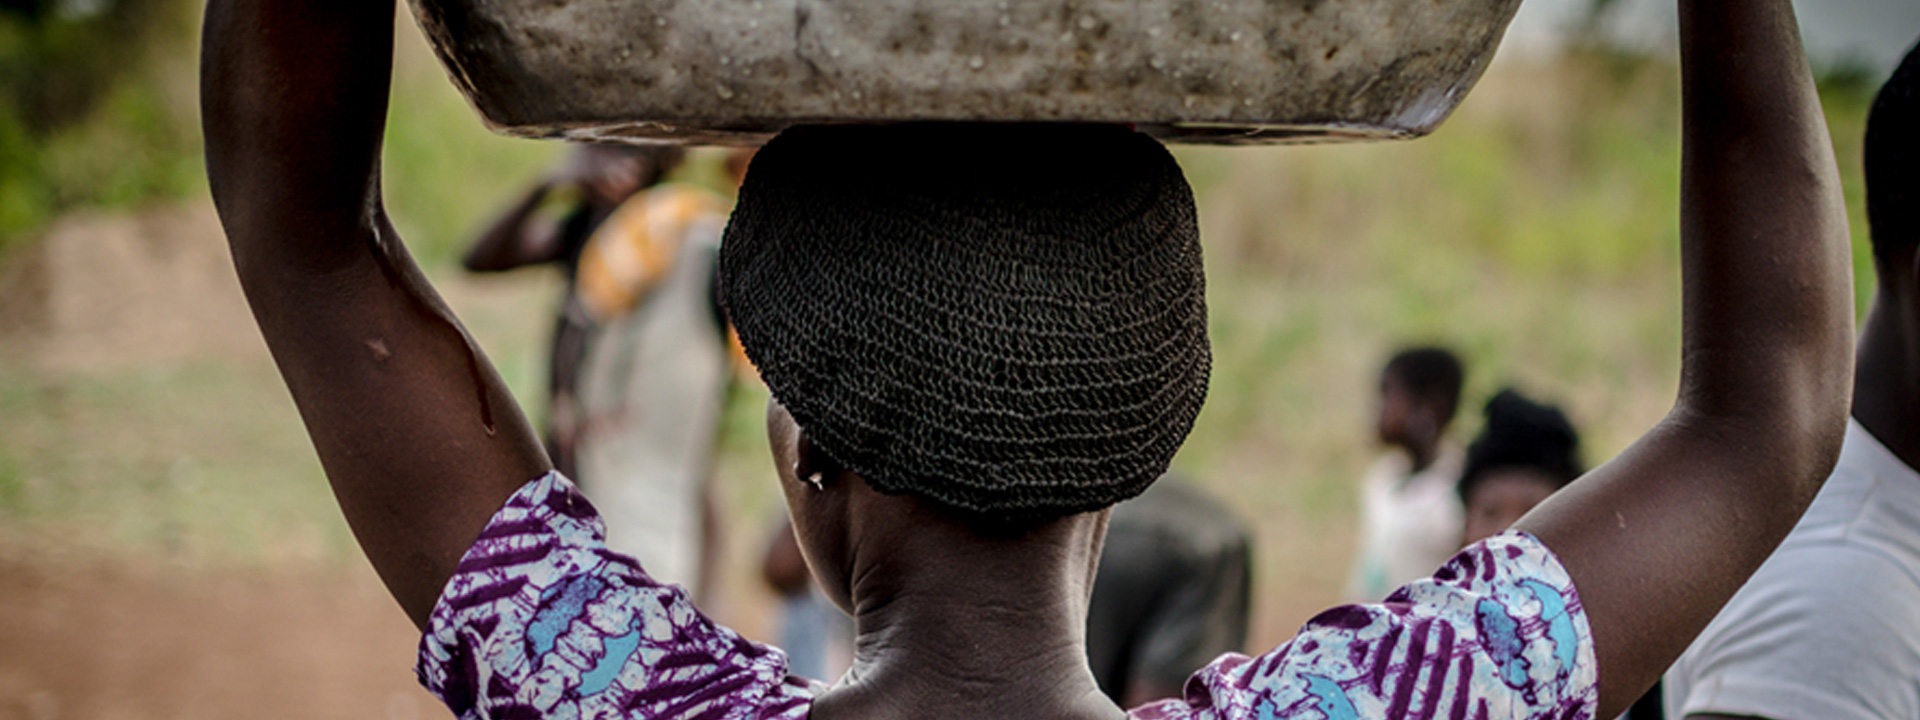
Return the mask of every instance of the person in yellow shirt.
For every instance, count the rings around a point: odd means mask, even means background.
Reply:
[[[730,336],[715,294],[717,250],[729,203],[719,194],[690,184],[662,182],[685,157],[679,148],[576,145],[566,161],[487,230],[465,258],[470,271],[500,271],[537,264],[558,264],[569,280],[557,320],[549,371],[548,447],[555,463],[591,490],[608,523],[610,542],[663,581],[682,584],[701,596],[707,588],[704,559],[711,556],[718,524],[705,483],[730,378]],[[558,221],[546,221],[538,210],[567,191],[578,197]],[[636,521],[670,507],[673,523]]]

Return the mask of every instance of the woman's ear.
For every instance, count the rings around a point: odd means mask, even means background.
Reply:
[[[794,468],[796,479],[821,487],[834,481],[842,470],[833,459],[827,455],[811,442],[805,431],[796,427],[795,432],[796,440]]]
[[[796,429],[795,434],[794,472],[796,479],[807,481],[816,471],[817,460],[815,456],[815,451],[811,442],[804,432]]]

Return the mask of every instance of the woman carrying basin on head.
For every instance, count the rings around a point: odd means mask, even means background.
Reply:
[[[832,598],[857,617],[856,666],[831,688],[787,677],[781,655],[709,622],[677,591],[601,545],[594,509],[556,474],[503,385],[407,256],[379,204],[378,161],[395,8],[377,0],[213,0],[208,14],[203,96],[210,180],[247,294],[358,539],[396,598],[422,628],[421,677],[463,717],[911,718],[1122,718],[1126,713],[1099,694],[1082,649],[1087,596],[1109,508],[1158,477],[1198,413],[1208,369],[1199,251],[1191,196],[1172,158],[1152,140],[1117,127],[972,125],[797,129],[775,140],[755,159],[723,247],[723,294],[743,342],[775,393],[767,418],[778,472],[804,552]],[[1339,607],[1312,620],[1293,641],[1257,657],[1225,656],[1190,679],[1183,695],[1131,710],[1136,718],[1612,716],[1641,693],[1789,530],[1833,462],[1846,407],[1850,321],[1846,235],[1830,150],[1787,0],[1719,3],[1680,2],[1687,112],[1683,218],[1687,324],[1682,393],[1667,422],[1519,522],[1379,605]]]

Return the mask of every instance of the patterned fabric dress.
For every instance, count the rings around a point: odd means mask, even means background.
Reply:
[[[682,590],[651,581],[633,561],[605,549],[598,515],[566,478],[552,473],[520,489],[490,523],[463,561],[432,614],[418,660],[422,683],[463,719],[684,718],[690,720],[804,719],[823,685],[788,675],[781,651],[748,641],[697,612]],[[1591,720],[1597,708],[1596,664],[1590,630],[1570,579],[1551,552],[1530,536],[1510,532],[1469,547],[1431,578],[1405,586],[1380,605],[1338,607],[1315,617],[1289,642],[1262,656],[1225,655],[1191,676],[1182,698],[1151,703],[1128,713],[1137,720],[1227,720],[1399,718]]]

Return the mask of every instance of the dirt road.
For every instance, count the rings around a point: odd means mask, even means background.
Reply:
[[[417,633],[365,567],[287,571],[196,570],[40,556],[21,547],[0,551],[0,720],[141,720],[152,718],[252,719],[256,718],[410,720],[450,717],[445,708],[418,686],[410,670]]]

